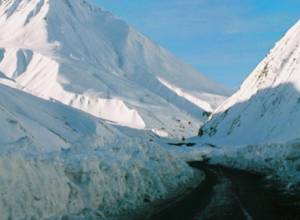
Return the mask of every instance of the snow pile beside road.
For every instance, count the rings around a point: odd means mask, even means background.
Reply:
[[[172,156],[156,143],[157,137],[150,132],[122,127],[114,126],[86,113],[58,103],[44,100],[6,86],[0,85],[0,215],[0,219],[61,219],[66,216],[72,219],[89,219],[110,218],[120,219],[120,215],[124,216],[138,209],[141,210],[150,206],[153,201],[165,198],[179,188],[184,190],[196,181],[199,177],[186,163]]]
[[[37,154],[20,152],[8,153],[2,152],[0,156],[0,180],[1,184],[0,193],[0,211],[2,219],[55,219],[65,217],[70,217],[78,219],[116,218],[127,215],[139,208],[148,207],[151,202],[167,197],[169,193],[179,188],[189,187],[193,181],[197,179],[197,175],[184,163],[172,157],[158,147],[134,142],[127,144],[120,142],[114,146],[94,148],[86,148],[87,146],[80,146],[48,154]]]
[[[295,140],[287,143],[279,143],[259,145],[255,145],[239,146],[219,148],[211,152],[209,156],[211,163],[215,163],[225,165],[231,167],[257,172],[267,175],[271,179],[286,186],[286,188],[292,191],[295,190],[299,191],[300,179],[300,153],[299,149],[300,145],[300,140]]]

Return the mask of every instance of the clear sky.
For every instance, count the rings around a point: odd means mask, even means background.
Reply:
[[[110,11],[153,40],[173,53],[179,58],[192,65],[197,69],[211,78],[228,86],[234,89],[238,88],[240,84],[245,78],[281,37],[300,17],[300,0],[89,0],[92,2],[99,5],[103,8]]]

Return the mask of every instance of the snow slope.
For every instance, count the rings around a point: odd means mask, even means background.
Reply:
[[[151,133],[107,124],[101,120],[86,113],[61,104],[47,101],[6,86],[0,84],[0,184],[0,219],[105,219],[120,219],[123,215],[131,214],[137,209],[148,208],[154,200],[165,198],[179,188],[184,189],[193,185],[196,181],[200,181],[201,176],[196,173],[183,162],[173,157],[154,142],[155,138]]]
[[[205,136],[210,136],[214,138],[225,140],[234,144],[245,144],[249,143],[254,144],[273,142],[283,142],[299,138],[300,128],[300,37],[300,22],[298,22],[276,45],[245,81],[237,92],[222,104],[213,114],[209,122],[203,128]]]
[[[238,167],[245,167],[257,170],[265,170],[274,172],[281,176],[291,184],[296,182],[300,183],[300,158],[299,154],[300,122],[300,20],[288,32],[276,45],[267,56],[256,68],[245,81],[237,92],[225,101],[212,115],[209,121],[201,128],[199,133],[201,137],[198,141],[204,143],[210,143],[220,146],[226,146],[217,155],[219,156],[215,160]]]
[[[109,13],[91,5],[83,0],[11,0],[2,2],[0,6],[0,77],[11,80],[9,85],[45,99],[55,100],[87,112],[95,116],[118,124],[141,129],[154,129],[177,137],[194,135],[197,129],[207,118],[206,112],[210,112],[218,106],[229,93],[225,88],[211,81],[187,65],[179,61],[172,55]]]

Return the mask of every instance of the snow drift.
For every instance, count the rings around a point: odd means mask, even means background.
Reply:
[[[155,143],[155,136],[151,133],[109,125],[97,118],[59,103],[55,103],[40,99],[0,84],[0,184],[0,219],[60,219],[64,218],[77,219],[118,219],[127,215],[136,213],[136,209],[150,208],[151,202],[164,198],[179,188],[185,189],[201,179],[201,175],[197,174],[183,162],[173,157]]]

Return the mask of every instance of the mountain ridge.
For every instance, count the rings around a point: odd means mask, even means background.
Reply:
[[[299,115],[300,79],[299,73],[300,67],[300,21],[298,21],[284,36],[261,62],[242,84],[239,90],[218,107],[212,115],[209,121],[202,127],[201,131],[206,139],[214,138],[225,141],[229,143],[244,144],[265,144],[269,142],[284,142],[293,140],[298,138],[299,130]],[[242,134],[244,138],[237,138],[241,136]]]
[[[167,134],[179,137],[184,136],[190,136],[196,132],[198,126],[206,120],[205,112],[210,112],[225,99],[229,92],[221,86],[209,80],[188,65],[183,63],[161,47],[157,45],[122,21],[111,14],[82,0],[71,1],[65,0],[22,0],[3,3],[0,9],[0,25],[4,28],[0,29],[0,43],[1,53],[0,70],[4,76],[16,82],[15,87],[43,98],[56,100],[117,124],[143,129],[167,130]]]

